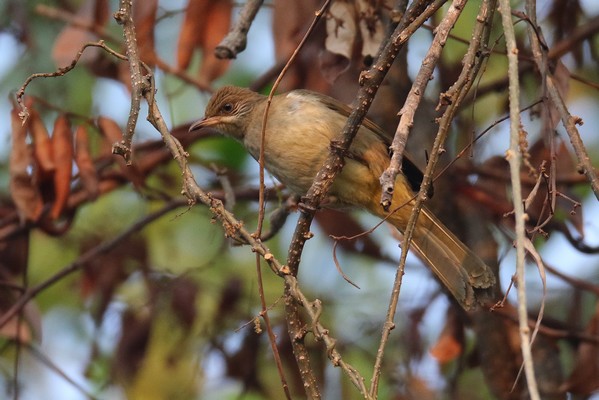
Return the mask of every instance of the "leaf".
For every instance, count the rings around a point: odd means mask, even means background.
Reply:
[[[555,28],[554,33],[554,44],[570,35],[582,23],[581,18],[584,14],[580,1],[550,1],[551,7],[548,17],[549,20]],[[570,51],[579,66],[583,61],[583,55],[584,41],[570,43]]]
[[[105,137],[107,141],[111,146],[116,143],[120,143],[123,139],[123,134],[121,129],[117,123],[113,120],[107,117],[99,116],[97,121],[101,134]]]
[[[275,47],[275,54],[277,62],[287,61],[301,40],[306,28],[314,17],[314,12],[320,7],[317,1],[275,0],[273,12],[273,35]],[[312,33],[302,49],[299,56],[286,74],[278,89],[282,92],[301,87],[325,93],[329,90],[329,84],[324,80],[321,72],[318,68],[314,68],[314,60],[318,59],[322,51],[322,44],[325,39],[325,30],[317,29]]]
[[[208,84],[225,73],[230,61],[218,59],[214,54],[215,48],[229,31],[232,11],[232,0],[189,0],[179,38],[177,50],[177,64],[180,69],[187,69],[196,48],[202,50],[202,58],[199,71],[199,81]]]
[[[65,115],[60,115],[55,122],[52,139],[52,145],[56,168],[54,174],[54,201],[50,213],[51,219],[57,219],[62,212],[68,200],[70,193],[71,182],[74,151],[73,146],[73,139],[69,121]]]
[[[87,29],[69,24],[65,26],[56,39],[52,51],[52,57],[59,68],[70,64],[85,43],[96,40],[98,36]],[[86,0],[80,7],[76,15],[77,20],[84,22],[84,24],[102,26],[108,21],[108,5],[107,0]],[[80,61],[86,64],[90,64],[99,58],[101,51],[99,48],[87,48],[80,59]]]
[[[24,344],[30,344],[33,340],[41,341],[42,335],[41,313],[34,302],[28,302],[24,307],[20,317],[18,314],[9,320],[2,326],[0,328],[0,336]]]
[[[30,108],[29,127],[33,142],[33,152],[35,160],[35,164],[42,179],[53,174],[55,167],[53,152],[49,133],[39,113],[34,109]]]
[[[185,13],[183,24],[180,33],[177,48],[177,64],[178,68],[184,70],[188,68],[195,48],[200,46],[204,32],[201,25],[204,20],[207,10],[210,5],[210,0],[189,0]]]
[[[98,119],[98,126],[101,133],[110,145],[122,142],[123,138],[123,134],[121,129],[115,121],[106,117],[100,116]],[[136,188],[142,187],[144,180],[143,176],[134,165],[127,165],[126,161],[120,156],[113,156],[123,174]]]
[[[204,18],[204,22],[201,26],[204,31],[201,38],[200,47],[202,51],[202,59],[199,74],[199,80],[206,83],[210,83],[215,79],[219,77],[227,70],[230,60],[225,60],[217,58],[214,53],[217,46],[229,31],[230,27],[232,8],[232,1],[228,0],[213,1]]]
[[[458,318],[456,312],[450,312],[446,320],[445,325],[435,345],[431,348],[430,353],[439,363],[444,364],[453,361],[462,354],[464,346],[464,340],[463,327]]]
[[[133,19],[136,30],[136,35],[138,46],[139,56],[141,60],[152,66],[155,64],[156,55],[155,50],[154,30],[156,22],[156,15],[158,3],[158,0],[147,0],[143,1],[136,1],[133,5]]]
[[[374,57],[377,53],[380,46],[385,37],[385,30],[381,19],[371,1],[363,0],[359,0],[355,2],[358,13],[359,25],[363,43],[362,48],[362,55]]]
[[[352,56],[355,38],[357,33],[357,29],[355,21],[355,8],[353,3],[341,1],[336,1],[330,7],[326,22],[326,28],[327,34],[325,42],[325,48],[330,52],[334,54],[340,55],[350,60]]]
[[[37,221],[41,215],[43,207],[43,202],[38,187],[34,185],[32,177],[28,172],[33,163],[33,157],[31,149],[26,143],[27,125],[22,122],[16,109],[11,109],[11,116],[12,145],[9,162],[9,184],[10,194],[17,208],[21,221],[29,220],[32,221]]]
[[[99,193],[99,183],[95,167],[89,151],[89,140],[87,130],[85,126],[81,125],[76,129],[75,136],[75,160],[79,173],[79,178],[84,189],[87,193],[90,199],[96,199]]]
[[[341,55],[335,54],[328,51],[323,51],[319,57],[320,65],[320,69],[323,76],[328,83],[332,84],[336,81],[339,76],[348,70],[351,64],[350,60]]]
[[[355,9],[353,3],[343,2],[333,2],[330,8],[326,22],[326,28],[327,34],[325,42],[325,46],[326,50],[320,54],[320,68],[323,75],[327,81],[332,84],[340,75],[349,69],[354,48],[354,42],[357,35],[357,29],[355,21]]]

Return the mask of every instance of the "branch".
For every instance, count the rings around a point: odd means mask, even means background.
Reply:
[[[27,78],[16,94],[16,99],[22,111],[21,111],[20,115],[23,120],[27,119],[29,115],[26,105],[24,103],[23,98],[27,87],[32,81],[38,78],[46,78],[63,76],[67,73],[74,69],[85,50],[89,47],[100,47],[112,55],[122,60],[127,60],[126,56],[121,54],[106,46],[103,40],[99,40],[101,41],[85,43],[76,55],[72,62],[67,66],[59,68],[57,71],[48,73],[34,73]]]
[[[402,246],[400,258],[395,277],[390,300],[373,371],[370,392],[371,396],[377,393],[381,371],[384,352],[391,331],[395,326],[394,320],[399,299],[399,295],[406,261],[411,239],[415,228],[417,219],[430,187],[436,163],[441,152],[440,150],[445,140],[453,114],[445,112],[446,115],[450,115],[445,126],[441,125],[435,140],[419,192],[416,198],[404,234],[404,241]],[[430,47],[437,47],[446,41],[449,32],[455,23],[467,1],[455,0],[449,8],[444,18],[437,29],[437,34]],[[438,40],[438,45],[434,42]]]
[[[521,188],[520,173],[522,155],[519,146],[522,131],[519,110],[518,50],[511,18],[511,8],[508,0],[499,0],[499,10],[502,16],[502,22],[507,49],[509,85],[510,131],[510,147],[506,154],[510,167],[515,217],[516,249],[516,264],[519,329],[522,355],[529,393],[533,400],[540,400],[535,375],[530,340],[530,328],[528,324],[526,301],[525,260],[525,221],[527,217],[524,211]]]
[[[435,30],[434,38],[424,59],[416,77],[408,94],[404,104],[398,113],[401,117],[396,130],[393,141],[390,147],[392,154],[389,167],[384,171],[380,178],[380,182],[382,191],[380,203],[384,210],[388,210],[392,201],[396,179],[401,170],[403,154],[406,144],[408,140],[408,136],[413,126],[414,116],[440,57],[442,51],[448,38],[449,33],[456,21],[460,13],[452,13],[448,12],[446,16]]]
[[[304,344],[304,327],[298,309],[293,300],[295,297],[291,289],[295,286],[286,281],[284,292],[285,298],[286,321],[294,354],[304,386],[307,396],[311,399],[320,399],[321,395],[318,387],[316,378],[310,365],[310,359],[308,351]],[[265,108],[262,120],[261,136],[259,158],[259,180],[260,188],[258,209],[259,207],[258,224],[255,233],[255,237],[260,237],[264,218],[264,209],[265,205],[264,190],[264,186],[265,156],[264,158],[266,129],[269,110],[275,92],[282,79],[286,73],[313,31],[316,25],[329,7],[331,0],[325,0],[313,19],[304,36],[277,77],[270,91]],[[304,306],[307,310],[310,306],[306,304]],[[362,394],[366,393],[365,389]]]
[[[292,274],[297,275],[301,254],[306,241],[311,237],[309,230],[312,220],[320,202],[325,198],[336,176],[341,170],[344,164],[343,156],[349,147],[359,128],[365,116],[382,81],[400,50],[415,31],[444,4],[446,0],[436,0],[421,13],[417,15],[410,14],[410,18],[404,19],[412,22],[408,25],[401,24],[393,31],[388,40],[384,42],[384,46],[372,67],[359,78],[361,87],[354,102],[354,106],[340,135],[331,144],[331,151],[315,178],[311,187],[300,204],[301,213],[291,243],[288,254],[288,265]],[[412,10],[420,6],[420,2],[412,5]]]
[[[531,43],[533,57],[539,71],[543,72],[543,77],[551,101],[559,113],[562,122],[578,159],[581,172],[585,174],[597,199],[599,200],[599,178],[595,170],[592,165],[590,158],[578,131],[577,125],[582,125],[583,121],[580,117],[571,115],[560,93],[553,74],[547,66],[547,50],[541,29],[536,23],[536,16],[530,13],[535,8],[529,0],[526,3],[529,25],[529,39]]]
[[[17,300],[0,318],[0,329],[25,307],[24,306],[41,292],[53,285],[65,277],[77,271],[82,268],[88,263],[101,255],[110,251],[123,242],[126,238],[139,231],[149,224],[172,210],[181,206],[180,201],[172,201],[159,210],[144,217],[116,236],[85,252],[75,261],[58,272],[48,279],[35,286],[25,290],[24,292]]]
[[[132,5],[132,0],[120,0],[119,5],[119,10],[113,15],[118,24],[123,25],[123,31],[126,51],[130,73],[131,83],[131,105],[129,115],[122,142],[113,144],[113,153],[123,156],[129,166],[131,163],[131,144],[140,110],[142,92],[146,89],[146,85],[141,73],[141,64],[138,53],[136,35],[131,11]]]
[[[236,58],[237,54],[245,50],[247,43],[247,34],[256,15],[265,0],[248,0],[245,4],[240,12],[239,19],[222,41],[215,49],[215,54],[218,59],[232,59]]]

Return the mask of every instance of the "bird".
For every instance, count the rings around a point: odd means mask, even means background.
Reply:
[[[310,90],[298,89],[273,96],[267,116],[264,141],[264,164],[266,169],[290,190],[300,196],[305,195],[330,152],[331,144],[343,129],[351,110],[347,105],[331,97]],[[391,205],[387,211],[380,205],[381,189],[379,178],[390,162],[388,135],[372,121],[365,118],[344,157],[344,166],[333,182],[326,203],[327,207],[363,209],[380,218],[384,218],[401,232],[405,231],[414,202],[415,194],[419,189],[423,174],[405,153],[403,157],[402,171],[396,178]],[[462,307],[467,311],[480,306],[482,294],[493,290],[495,279],[493,272],[479,257],[464,244],[427,208],[423,207],[418,217],[411,241],[411,248],[423,261]],[[214,92],[206,107],[204,118],[190,125],[189,132],[209,128],[240,142],[254,159],[259,160],[262,138],[262,124],[268,97],[246,88],[231,86],[225,86]]]

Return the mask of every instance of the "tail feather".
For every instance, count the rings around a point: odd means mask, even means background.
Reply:
[[[495,282],[494,275],[488,266],[464,244],[427,209],[423,208],[420,213],[412,238],[411,247],[418,257],[424,261],[443,284],[466,310],[473,308],[477,302],[476,291],[491,288]],[[391,215],[388,220],[403,233],[405,229],[405,221],[402,217]]]

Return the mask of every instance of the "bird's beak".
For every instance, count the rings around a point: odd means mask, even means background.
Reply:
[[[217,117],[212,117],[206,118],[206,117],[194,123],[190,126],[189,131],[190,132],[202,129],[202,128],[211,127],[218,124],[221,120]]]

